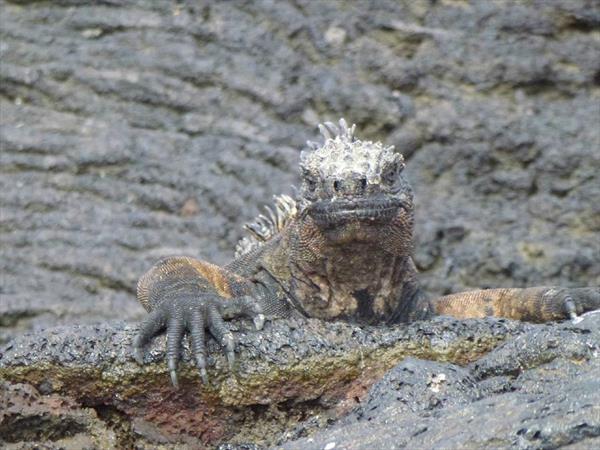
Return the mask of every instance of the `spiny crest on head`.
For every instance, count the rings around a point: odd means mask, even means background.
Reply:
[[[348,126],[346,121],[342,117],[339,121],[339,126],[329,122],[317,125],[325,139],[322,145],[308,140],[307,145],[313,151],[303,151],[300,155],[301,168],[304,169],[320,167],[324,171],[328,171],[326,166],[344,164],[354,164],[357,168],[361,166],[366,171],[368,167],[375,171],[385,162],[394,161],[403,165],[403,155],[394,152],[394,146],[385,146],[380,142],[362,141],[354,136],[356,125]]]
[[[338,137],[343,141],[350,143],[354,141],[354,134],[356,127],[355,123],[349,128],[344,118],[339,119],[339,127],[331,122],[327,122],[318,125],[321,134],[324,136],[325,140],[334,139]]]
[[[274,196],[274,207],[265,206],[265,210],[266,214],[259,214],[254,221],[244,225],[245,229],[249,234],[240,240],[236,246],[235,255],[236,258],[248,253],[270,240],[279,233],[293,220],[297,213],[296,201],[287,195]]]
[[[329,140],[339,138],[342,142],[351,143],[354,141],[354,134],[356,127],[355,123],[350,127],[348,127],[346,120],[342,117],[339,121],[339,127],[331,122],[325,122],[322,124],[318,124],[318,128],[325,139],[325,143]],[[313,141],[306,141],[307,146],[313,150],[316,150],[322,146],[318,143]]]

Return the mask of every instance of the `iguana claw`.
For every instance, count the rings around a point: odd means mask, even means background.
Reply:
[[[222,346],[230,369],[233,368],[235,360],[235,338],[225,323],[223,316],[232,317],[243,315],[251,317],[256,328],[261,329],[264,324],[265,317],[253,300],[246,297],[235,299],[225,299],[213,294],[183,296],[160,303],[141,324],[138,332],[133,341],[133,357],[139,364],[143,364],[143,347],[156,335],[166,328],[167,340],[166,356],[168,369],[172,384],[175,388],[179,387],[177,369],[181,348],[181,343],[186,333],[188,334],[194,359],[203,383],[208,383],[208,377],[206,367],[206,327],[209,332]]]

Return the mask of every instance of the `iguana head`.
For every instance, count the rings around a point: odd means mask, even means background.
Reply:
[[[381,248],[386,253],[409,255],[412,250],[413,210],[413,195],[410,186],[401,174],[404,167],[403,155],[394,152],[393,146],[385,146],[379,142],[363,141],[354,137],[355,126],[349,127],[344,119],[340,119],[338,126],[329,122],[318,126],[325,139],[323,144],[308,142],[312,150],[300,153],[301,186],[295,199],[285,196],[275,196],[275,205],[246,226],[250,234],[237,244],[236,257],[245,254],[271,240],[290,224],[297,224],[301,241],[311,246],[331,245],[335,246],[360,243]]]
[[[410,242],[412,233],[413,197],[411,188],[401,173],[404,167],[404,160],[402,155],[393,151],[393,146],[385,146],[380,142],[363,141],[354,137],[355,126],[348,127],[344,119],[340,119],[339,127],[329,122],[318,126],[326,141],[321,145],[309,142],[312,151],[302,152],[300,165],[302,182],[297,201],[299,213],[307,215],[319,229],[326,233],[330,239],[349,237],[357,237],[367,240],[371,238],[381,241],[381,233],[398,231],[399,227]]]
[[[236,255],[259,255],[260,265],[286,286],[286,294],[297,309],[309,316],[327,319],[345,318],[363,323],[371,323],[394,318],[406,275],[410,276],[413,226],[413,196],[410,186],[401,174],[404,164],[402,156],[380,142],[362,141],[354,137],[354,126],[348,127],[343,118],[338,125],[327,123],[319,127],[326,140],[321,144],[307,143],[312,150],[302,153],[300,166],[302,183],[295,200],[285,196],[276,197],[275,208],[267,208],[267,212],[246,227],[251,234],[239,243]]]

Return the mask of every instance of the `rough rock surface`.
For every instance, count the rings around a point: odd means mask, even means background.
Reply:
[[[600,284],[600,126],[600,7],[595,0],[463,1],[430,0],[201,2],[0,1],[0,333],[2,373],[13,381],[0,386],[0,434],[10,448],[29,448],[39,442],[62,448],[94,447],[99,442],[117,446],[195,445],[235,436],[225,425],[201,437],[184,428],[223,421],[247,431],[268,429],[269,440],[286,429],[288,439],[299,438],[351,407],[333,387],[329,397],[313,385],[306,398],[290,390],[301,377],[297,375],[270,399],[235,409],[227,390],[212,393],[206,404],[169,390],[162,364],[142,370],[125,361],[131,326],[89,326],[117,319],[133,321],[144,315],[133,294],[136,278],[160,256],[179,252],[222,264],[231,257],[242,227],[273,194],[289,193],[303,141],[317,138],[316,122],[342,117],[356,124],[362,136],[384,140],[405,154],[418,205],[416,261],[429,292],[441,294],[475,287],[553,284],[568,286]],[[362,423],[397,437],[397,441],[421,446],[443,435],[447,446],[513,446],[525,448],[551,448],[571,442],[572,449],[593,446],[598,426],[597,396],[598,363],[595,355],[576,350],[598,334],[570,331],[569,325],[540,326],[503,325],[520,337],[467,367],[427,362],[427,358],[461,364],[470,361],[414,351],[401,354],[415,357],[392,371],[349,418],[303,445],[330,444],[329,437],[356,435]],[[324,350],[300,328],[275,323],[269,331],[279,349],[273,364],[286,363],[303,346]],[[267,370],[242,334],[241,373]],[[451,329],[457,341],[490,332],[491,322],[472,322]],[[358,377],[357,360],[332,357],[323,363]],[[552,361],[527,354],[531,341],[556,350]],[[352,341],[351,325],[320,325],[330,340],[334,330]],[[390,385],[405,402],[402,407],[381,393]],[[22,332],[75,323],[82,325],[22,336]],[[449,390],[447,396],[430,397],[430,382]],[[398,411],[391,419],[372,416],[368,409]],[[424,333],[439,323],[409,326],[407,333]],[[400,385],[402,373],[412,373],[412,394]],[[358,383],[357,399],[377,377]],[[389,359],[375,371],[380,376],[395,364]],[[215,385],[232,379],[217,369]],[[192,370],[183,373],[189,383],[198,383]],[[449,433],[470,427],[474,434]],[[193,410],[205,411],[188,423]],[[504,441],[485,440],[494,432]],[[151,361],[162,355],[156,346]],[[514,430],[517,419],[527,425]]]
[[[600,440],[600,313],[593,313],[577,326],[563,325],[537,326],[502,344],[482,358],[464,367],[451,364],[408,358],[395,367],[373,386],[359,407],[335,426],[311,437],[285,443],[284,449],[308,449],[431,448],[457,449],[472,448],[491,448],[548,449],[561,447],[587,449],[595,448]]]
[[[144,368],[131,361],[130,342],[136,328],[122,324],[61,327],[17,338],[0,351],[0,379],[4,380],[0,397],[0,444],[20,448],[33,443],[51,448],[72,447],[87,441],[105,448],[137,447],[196,448],[227,442],[231,448],[244,443],[289,448],[322,449],[334,441],[337,448],[477,448],[488,447],[553,448],[568,444],[589,445],[600,436],[600,313],[587,316],[579,325],[561,324],[536,325],[496,319],[462,320],[443,318],[396,327],[359,327],[344,323],[324,323],[315,319],[303,321],[280,320],[269,323],[260,334],[237,322],[240,347],[235,372],[228,372],[226,360],[212,342],[208,385],[203,385],[186,352],[181,371],[181,389],[172,388],[164,360],[164,339],[158,339],[148,351]]]
[[[569,286],[600,283],[600,201],[599,101],[600,97],[600,6],[593,0],[472,1],[288,1],[172,3],[154,2],[2,1],[0,47],[1,169],[0,340],[49,325],[99,322],[112,318],[138,320],[143,313],[132,297],[137,277],[161,255],[183,253],[221,263],[229,259],[244,224],[275,194],[288,192],[295,181],[298,153],[306,139],[317,139],[316,122],[345,116],[364,136],[395,145],[409,159],[407,173],[416,191],[418,243],[416,258],[425,285],[432,293],[446,293],[472,287],[559,284]]]
[[[190,364],[187,352],[180,373],[181,388],[177,391],[171,386],[164,358],[164,339],[158,339],[148,351],[145,366],[141,369],[131,358],[130,343],[136,328],[121,323],[99,326],[81,326],[61,327],[15,339],[0,352],[0,378],[14,384],[16,390],[23,382],[34,386],[26,388],[53,398],[66,398],[70,405],[77,401],[80,408],[76,413],[88,417],[91,408],[97,412],[79,426],[91,435],[98,418],[106,421],[104,434],[115,433],[119,445],[187,444],[192,448],[224,441],[274,443],[299,422],[322,413],[334,418],[352,409],[373,382],[406,356],[464,364],[476,360],[507,338],[536,326],[496,319],[463,321],[440,318],[430,322],[416,323],[408,327],[378,327],[362,328],[345,323],[324,323],[315,319],[300,322],[279,320],[266,325],[264,332],[247,331],[240,325],[238,362],[233,375],[228,371],[226,361],[214,342],[210,349],[209,385],[203,387],[198,373]],[[17,404],[8,409],[0,422],[0,438],[9,443],[27,439],[31,436],[42,436],[52,445],[54,435],[46,436],[53,425],[25,419],[42,414]],[[71,411],[58,410],[55,415],[70,417]]]

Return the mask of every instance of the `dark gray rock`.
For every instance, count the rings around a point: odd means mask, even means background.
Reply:
[[[502,344],[482,358],[465,367],[458,367],[452,364],[412,359],[405,360],[389,372],[371,388],[365,400],[355,411],[337,424],[308,437],[282,444],[283,449],[297,449],[441,448],[448,449],[471,448],[510,448],[529,449],[578,448],[594,448],[600,436],[600,314],[594,314],[578,327],[567,325],[535,326]]]
[[[19,337],[0,350],[0,379],[5,380],[0,391],[0,443],[22,445],[33,442],[53,448],[81,443],[112,448],[135,446],[142,448],[195,448],[222,442],[224,448],[251,448],[256,445],[292,448],[323,449],[335,441],[335,448],[556,448],[567,445],[591,449],[600,432],[600,316],[597,312],[575,325],[569,323],[537,325],[494,319],[460,321],[447,318],[392,327],[359,327],[345,323],[327,323],[316,320],[280,320],[268,323],[263,333],[247,330],[245,324],[235,322],[239,344],[235,373],[231,373],[217,345],[210,341],[209,384],[203,386],[186,350],[180,370],[181,390],[172,389],[164,360],[164,339],[157,339],[147,351],[143,369],[131,361],[130,344],[136,328],[120,323],[98,326],[68,326]]]
[[[267,323],[262,332],[246,329],[245,324],[235,322],[238,342],[237,364],[232,374],[218,346],[211,340],[209,348],[209,384],[202,385],[198,371],[191,365],[187,348],[179,370],[180,390],[172,388],[165,361],[164,339],[156,339],[146,354],[144,368],[134,363],[131,354],[131,341],[136,331],[135,327],[121,323],[106,325],[65,326],[19,337],[0,349],[0,379],[7,382],[4,401],[9,407],[4,416],[0,411],[0,444],[23,444],[33,440],[41,444],[59,447],[63,438],[101,442],[103,448],[135,446],[196,448],[219,443],[270,444],[304,434],[317,427],[334,421],[354,407],[373,383],[407,356],[462,365],[477,360],[504,341],[540,326],[494,319],[459,321],[448,317],[404,326],[360,327],[346,323],[326,323],[319,320],[279,320]],[[426,372],[420,371],[411,377],[420,390],[416,394],[404,393],[416,409],[427,394]],[[443,404],[458,403],[441,378],[430,381],[442,387]],[[11,392],[31,391],[35,402],[11,402]],[[65,406],[51,414],[47,409],[52,402]],[[75,427],[71,432],[59,426],[62,419]],[[374,393],[367,403],[369,407],[378,401]],[[459,380],[462,369],[452,366]],[[403,365],[416,366],[414,358]],[[440,364],[431,362],[427,370]],[[389,396],[379,403],[393,401]]]
[[[386,409],[395,414],[413,412],[432,411],[439,408],[470,403],[477,400],[480,396],[475,379],[467,369],[451,364],[408,358],[386,373],[384,377],[373,386],[357,411],[346,420],[352,420],[353,416],[360,420],[370,421],[384,414]]]
[[[13,448],[29,448],[56,439],[49,447],[90,446],[116,438],[115,447],[157,448],[217,441],[223,422],[236,425],[241,438],[269,428],[273,441],[304,437],[348,411],[393,364],[391,355],[363,380],[350,370],[337,375],[359,380],[326,396],[328,371],[306,385],[299,373],[248,400],[259,423],[215,406],[240,400],[223,393],[203,404],[169,391],[158,342],[148,355],[151,368],[142,373],[128,361],[126,345],[133,331],[132,326],[94,325],[116,320],[137,321],[145,313],[133,298],[137,277],[162,255],[183,253],[222,264],[231,257],[242,227],[273,194],[290,193],[303,141],[316,138],[316,122],[344,117],[358,125],[360,135],[394,144],[408,158],[407,175],[414,186],[418,206],[416,259],[424,286],[435,295],[471,288],[552,284],[567,286],[600,285],[600,143],[598,93],[600,86],[600,6],[591,0],[441,2],[429,0],[203,2],[199,3],[148,2],[0,1],[0,235],[0,343],[16,338],[0,356],[2,367],[20,367],[14,386],[2,387],[2,399],[21,398],[6,423],[40,423],[39,428],[11,435]],[[596,349],[598,321],[592,317],[579,326],[519,327],[508,322],[426,323],[413,325],[407,338],[433,333],[436,351],[416,345],[407,352],[414,357],[378,384],[397,393],[379,398],[375,388],[367,403],[391,417],[356,411],[346,420],[370,417],[300,442],[307,447],[356,438],[356,446],[571,448],[598,447],[598,370]],[[251,374],[258,355],[268,353],[274,364],[328,347],[301,327],[272,326],[269,337],[254,348],[241,333],[241,368]],[[366,346],[369,336],[347,325],[312,324],[334,348],[358,336]],[[443,333],[469,345],[455,361]],[[350,363],[333,351],[326,367],[358,367]],[[510,333],[520,336],[482,359],[481,355]],[[296,382],[312,400],[288,403]],[[442,373],[437,394],[431,408],[429,379]],[[140,402],[126,410],[114,394],[117,386],[125,397]],[[78,433],[43,427],[65,421]],[[212,362],[218,375],[225,365],[218,351]],[[182,380],[196,387],[196,373],[188,369]],[[256,397],[271,398],[276,407],[262,407]],[[183,439],[214,426],[215,434]],[[398,383],[410,373],[414,391]],[[378,345],[392,345],[399,337],[392,333]],[[25,336],[21,334],[59,325],[51,331]],[[444,363],[444,357],[458,365],[477,359],[467,368]],[[156,414],[141,420],[142,407]],[[108,375],[88,370],[98,364]],[[366,427],[375,441],[363,440]],[[123,372],[134,381],[123,386]],[[405,399],[400,409],[393,399]]]
[[[0,340],[51,325],[100,322],[115,318],[137,321],[144,313],[133,297],[137,277],[161,255],[183,253],[222,263],[230,258],[244,222],[252,218],[274,193],[290,193],[290,184],[295,183],[298,152],[306,139],[316,138],[316,122],[343,116],[358,125],[360,135],[396,145],[409,159],[407,175],[414,184],[418,204],[416,260],[426,287],[435,295],[474,287],[555,284],[570,286],[600,283],[599,198],[600,163],[597,97],[600,69],[600,42],[594,32],[600,12],[597,2],[581,0],[449,3],[428,1],[288,2],[266,1],[243,3],[204,2],[200,5],[163,2],[3,2],[0,54],[1,161]]]

